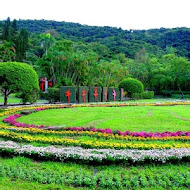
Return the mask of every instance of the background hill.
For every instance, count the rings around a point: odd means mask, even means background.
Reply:
[[[137,52],[144,47],[149,52],[153,54],[159,55],[166,51],[166,47],[172,47],[176,49],[176,54],[180,56],[184,56],[190,58],[190,28],[176,28],[170,29],[162,28],[158,29],[142,30],[123,30],[120,28],[109,27],[105,26],[105,27],[90,26],[78,24],[77,23],[61,22],[42,20],[18,20],[18,28],[26,28],[30,33],[34,33],[39,34],[50,30],[54,30],[62,37],[73,40],[77,41],[92,42],[98,42],[108,47],[112,51],[116,53],[125,53],[126,56],[130,58],[134,58],[136,52]]]

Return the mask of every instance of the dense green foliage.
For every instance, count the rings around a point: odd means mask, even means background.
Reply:
[[[127,91],[127,95],[130,97],[135,93],[142,93],[144,91],[144,87],[142,83],[139,80],[131,78],[125,78],[127,79],[123,79],[119,84],[119,88],[123,88],[126,93]]]
[[[0,85],[2,92],[4,96],[4,105],[7,105],[7,99],[10,94],[16,92],[21,92],[21,97],[24,103],[28,102],[27,101],[31,102],[31,103],[36,101],[37,100],[39,87],[38,84],[38,78],[37,74],[33,68],[27,64],[23,63],[11,62],[0,62]]]
[[[166,51],[170,51],[170,47],[175,48],[177,55],[182,56],[190,57],[190,42],[189,38],[190,34],[190,28],[178,28],[170,29],[162,28],[158,29],[142,30],[122,30],[121,28],[107,27],[100,27],[83,25],[76,23],[61,22],[41,20],[19,20],[18,23],[19,28],[27,28],[27,30],[33,33],[43,33],[47,31],[51,31],[55,35],[59,35],[65,38],[76,41],[93,42],[97,42],[102,44],[109,48],[112,52],[117,53],[124,53],[128,57],[135,58],[136,53],[144,47],[152,54],[161,54]]]
[[[46,96],[46,98],[49,102],[50,103],[54,103],[58,101],[60,101],[60,92],[59,88],[48,88],[48,92]]]
[[[133,93],[132,96],[133,99],[153,99],[154,97],[154,91],[143,91],[145,92],[137,93]]]
[[[22,28],[19,32],[18,30],[17,21],[15,20],[14,19],[12,23],[10,20],[10,18],[8,18],[4,23],[3,25],[0,25],[0,51],[0,60],[1,62],[10,61],[24,61],[26,58],[26,52],[28,48],[28,34],[27,30]]]
[[[137,189],[141,188],[148,189],[155,189],[155,188],[159,190],[168,188],[175,189],[188,189],[190,186],[188,167],[189,169],[189,163],[183,163],[174,165],[170,164],[162,165],[153,165],[137,166],[118,165],[100,166],[91,166],[79,164],[71,163],[59,163],[47,161],[41,163],[28,158],[20,157],[16,157],[14,158],[0,158],[1,163],[0,168],[0,176],[11,180],[10,184],[14,183],[17,187],[21,186],[20,190],[21,189],[31,189],[36,186],[39,189],[72,189],[66,186],[75,186],[72,188],[77,188],[82,187],[82,189]],[[4,187],[1,179],[0,188]],[[15,188],[11,186],[10,189]],[[41,183],[44,186],[40,186]],[[28,181],[30,185],[27,184]],[[141,171],[139,174],[139,170]],[[7,186],[9,183],[5,185]]]
[[[18,60],[23,61],[33,66],[40,78],[44,76],[53,80],[57,88],[61,85],[74,86],[85,86],[117,87],[120,81],[129,77],[135,78],[141,81],[144,85],[145,89],[152,90],[159,92],[165,90],[170,90],[186,91],[190,90],[190,60],[189,62],[190,54],[190,28],[184,28],[165,29],[165,28],[146,30],[130,30],[128,31],[111,27],[101,27],[89,26],[71,23],[41,20],[21,20],[12,22],[8,19],[0,23],[0,58],[1,62]],[[30,33],[29,37],[27,31],[21,28],[26,28]]]

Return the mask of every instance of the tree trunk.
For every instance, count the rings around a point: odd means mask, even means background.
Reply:
[[[5,89],[4,94],[4,106],[7,106],[8,100],[8,91],[9,90]]]

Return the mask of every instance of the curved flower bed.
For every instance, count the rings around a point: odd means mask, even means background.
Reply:
[[[121,149],[147,149],[145,150],[154,149],[162,149],[181,148],[190,148],[190,143],[174,143],[170,144],[166,143],[164,144],[154,143],[145,144],[147,143],[134,143],[128,142],[124,143],[108,142],[103,142],[88,140],[78,140],[67,138],[46,137],[41,137],[37,136],[37,137],[31,135],[21,134],[17,134],[12,132],[8,132],[0,131],[0,137],[7,138],[5,139],[21,142],[34,142],[41,143],[58,145],[71,146],[80,146],[86,148],[102,148]]]
[[[24,145],[22,146],[17,143],[15,143],[11,141],[0,141],[0,151],[3,152],[11,152],[18,155],[34,155],[39,157],[43,157],[62,161],[67,160],[82,160],[99,162],[106,161],[108,160],[113,162],[120,161],[129,162],[127,161],[132,161],[133,163],[146,161],[148,160],[156,162],[160,162],[165,163],[166,161],[173,160],[189,159],[190,157],[190,148],[173,149],[165,150],[167,149],[159,150],[158,149],[152,150],[121,150],[99,149],[84,149],[80,147],[75,147],[57,148],[53,146],[43,147],[36,147],[29,145]]]
[[[93,107],[97,106],[102,107],[136,106],[160,106],[183,105],[190,105],[190,102],[180,102],[178,103],[147,104],[135,104],[131,105],[123,104],[102,104],[94,105],[96,104],[82,105],[58,105],[36,106],[17,107],[8,109],[1,113],[0,116],[10,115],[2,120],[11,125],[16,126],[16,128],[4,125],[0,125],[0,137],[4,139],[11,140],[18,142],[29,143],[38,143],[52,145],[59,145],[66,146],[63,148],[57,148],[53,146],[41,147],[36,147],[29,145],[22,146],[17,143],[15,143],[8,141],[0,141],[0,151],[15,154],[19,154],[25,156],[33,155],[38,157],[56,159],[61,161],[66,160],[81,160],[97,162],[105,161],[141,162],[148,160],[152,162],[153,161],[165,163],[167,161],[173,160],[190,159],[190,131],[184,132],[180,131],[174,132],[163,132],[161,133],[157,132],[153,133],[143,132],[133,132],[127,131],[123,132],[119,131],[115,132],[110,129],[101,129],[81,127],[68,127],[59,129],[55,127],[47,127],[43,125],[37,126],[18,122],[15,120],[23,115],[21,114],[14,114],[19,111],[28,110],[42,111],[48,109],[56,109],[78,107]],[[113,139],[117,139],[122,141],[103,141],[98,141],[98,138]],[[86,140],[84,138],[79,139],[77,136],[89,136],[96,137]],[[167,142],[158,142],[158,140],[163,141]],[[70,138],[75,135],[77,137]],[[143,142],[136,142],[141,141]],[[145,142],[150,141],[152,142]],[[175,142],[180,141],[182,142]]]
[[[147,138],[148,137],[156,137],[160,138],[165,137],[169,137],[186,136],[190,136],[190,132],[184,132],[180,131],[174,132],[157,132],[153,133],[143,132],[132,132],[128,131],[122,132],[118,130],[117,133],[117,134],[125,136],[131,136]],[[43,125],[38,126],[33,124],[27,124],[19,122],[18,122],[15,120],[23,115],[19,114],[14,114],[16,115],[11,115],[4,119],[3,118],[3,122],[9,123],[9,124],[17,127],[28,128],[42,128],[46,127],[46,129],[52,130],[56,128],[57,127],[50,126],[52,127],[47,127]],[[61,130],[82,131],[89,131],[105,133],[109,134],[113,134],[113,131],[110,129],[102,129],[98,128],[98,129],[93,128],[79,127],[67,127],[65,128],[61,128]],[[35,110],[37,111],[41,111],[46,109],[44,108],[39,108]]]
[[[68,136],[72,137],[75,136],[88,136],[100,138],[111,139],[116,139],[130,141],[169,141],[167,140],[176,141],[188,141],[190,140],[190,136],[175,136],[157,137],[139,137],[126,135],[126,136],[121,135],[117,134],[104,133],[91,131],[82,131],[74,130],[76,131],[70,130],[57,131],[55,130],[47,130],[36,128],[13,128],[10,126],[8,126],[0,125],[0,128],[7,129],[16,133],[21,133],[38,134],[49,135]]]

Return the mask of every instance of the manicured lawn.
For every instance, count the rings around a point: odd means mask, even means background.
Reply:
[[[9,96],[8,100],[8,104],[21,104],[22,103],[21,99],[14,96],[14,94],[13,94]],[[4,97],[0,95],[0,105],[4,103]],[[41,103],[43,102],[44,103],[48,102],[45,100],[39,100],[36,102]]]
[[[20,117],[17,121],[22,122],[29,124],[43,125],[50,126],[80,126],[100,128],[110,128],[114,130],[119,130],[124,131],[128,130],[133,131],[150,131],[154,132],[159,131],[159,132],[168,131],[190,131],[190,105],[184,106],[140,106],[118,107],[84,107],[78,108],[56,109],[52,109],[38,112],[25,116]]]
[[[16,97],[12,95],[10,95],[9,99],[8,97],[8,102],[9,104],[14,103],[21,103],[21,99]],[[0,104],[3,104],[4,102],[4,97],[2,96],[0,96]]]

